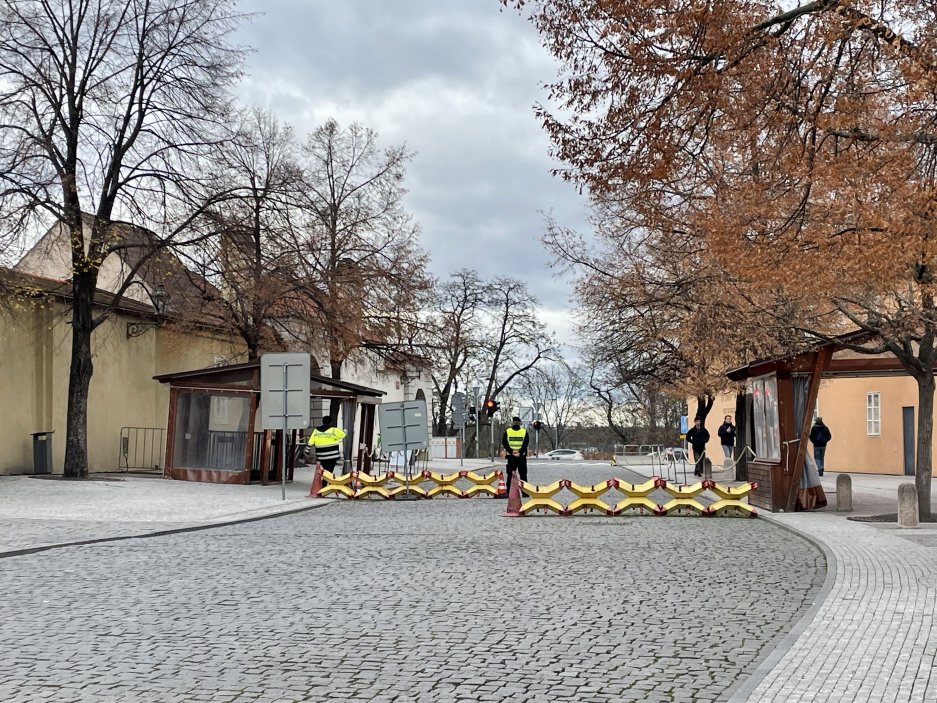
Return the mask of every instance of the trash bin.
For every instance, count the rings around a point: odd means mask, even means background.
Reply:
[[[53,431],[42,432],[32,433],[33,441],[33,464],[34,474],[52,474],[52,437]]]

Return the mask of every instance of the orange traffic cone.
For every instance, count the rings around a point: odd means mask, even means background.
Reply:
[[[504,496],[507,492],[507,491],[504,479],[503,474],[500,475],[496,491],[496,496],[499,497]]]
[[[501,516],[508,517],[518,517],[522,516],[521,509],[522,502],[521,493],[520,478],[515,474],[512,479],[508,500],[507,511]]]
[[[317,462],[311,486],[310,492],[308,497],[313,498],[318,497],[322,487],[323,473],[324,471],[320,463]]]

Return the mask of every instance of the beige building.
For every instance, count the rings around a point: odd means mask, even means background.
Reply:
[[[168,420],[169,388],[153,379],[155,375],[247,361],[245,343],[208,316],[204,323],[183,322],[174,313],[201,296],[178,259],[164,251],[140,267],[134,257],[146,248],[142,246],[136,255],[131,248],[112,255],[102,265],[96,302],[99,310],[113,301],[113,294],[128,276],[134,276],[121,303],[92,336],[94,372],[90,386],[88,420],[88,450],[90,471],[111,471],[128,464],[163,465],[162,447],[143,446],[142,457],[136,445],[163,439]],[[52,472],[62,474],[71,347],[69,292],[70,263],[63,228],[53,227],[12,270],[0,269],[0,391],[0,421],[6,432],[0,448],[0,474],[30,473],[33,469],[33,433],[52,432]],[[347,361],[342,372],[345,381],[385,391],[384,402],[423,397],[429,404],[431,381],[427,370],[375,359],[362,353]],[[327,356],[319,350],[312,350],[313,373],[329,376]],[[157,290],[170,297],[169,311],[163,318],[156,315]],[[123,224],[126,240],[145,240],[149,233]],[[312,410],[314,419],[328,410],[323,402]],[[146,432],[127,430],[142,427]]]
[[[236,358],[244,349],[237,339],[190,329],[181,332],[168,325],[156,327],[152,308],[127,300],[92,335],[94,371],[89,392],[88,432],[89,465],[94,472],[118,468],[122,427],[166,428],[169,390],[152,378],[155,374],[210,365],[220,358]],[[61,474],[64,450],[71,339],[66,285],[60,282],[17,275],[17,281],[29,286],[35,297],[8,299],[0,309],[0,368],[0,421],[6,432],[0,455],[0,474],[31,473],[33,464],[32,433],[52,431],[53,472]],[[140,325],[137,336],[128,336],[128,325]]]
[[[825,456],[825,470],[836,472],[914,475],[917,423],[917,385],[912,377],[900,375],[880,376],[839,377],[822,380],[814,416],[821,416],[833,435]],[[719,395],[705,423],[712,437],[707,447],[707,456],[721,459],[723,455],[717,433],[725,415],[735,416],[736,396],[732,393]],[[935,471],[937,477],[937,451],[932,450]],[[690,417],[695,411],[695,401],[690,399]],[[812,452],[812,444],[807,449]]]

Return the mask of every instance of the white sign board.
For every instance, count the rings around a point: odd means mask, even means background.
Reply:
[[[305,428],[310,425],[310,357],[308,353],[266,353],[261,356],[261,397],[260,401],[261,419],[261,430],[289,430]]]

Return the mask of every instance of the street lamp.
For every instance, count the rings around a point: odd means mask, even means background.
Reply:
[[[126,334],[127,338],[132,338],[144,334],[147,330],[156,328],[162,325],[164,316],[168,309],[169,295],[160,283],[152,293],[146,288],[149,297],[155,312],[155,317],[153,321],[145,322],[128,322],[126,326]]]
[[[400,376],[400,380],[404,387],[404,400],[408,399],[411,381],[412,382],[420,379],[421,373],[418,368],[411,366],[405,366]]]

